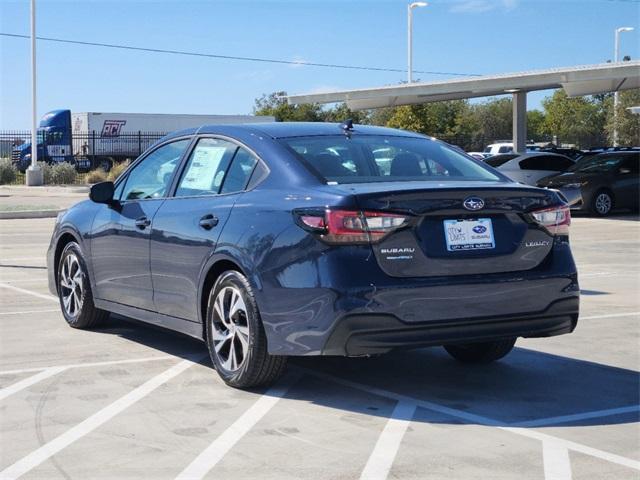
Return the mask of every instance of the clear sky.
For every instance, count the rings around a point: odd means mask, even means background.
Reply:
[[[38,36],[230,55],[406,69],[406,0],[366,0],[212,1],[37,0]],[[156,54],[40,41],[38,45],[38,115],[56,108],[69,108],[73,111],[215,114],[251,113],[254,99],[263,93],[282,90],[292,93],[376,86],[404,81],[405,73],[357,71]],[[640,0],[432,0],[427,8],[414,10],[414,70],[424,70],[484,74],[514,72],[543,68],[603,62],[613,57],[614,29],[619,26],[635,26],[637,31],[622,34],[621,55],[640,57]],[[29,40],[0,37],[0,129],[27,129],[30,121],[30,85]],[[0,33],[29,34],[29,0],[0,0]],[[529,108],[537,108],[546,92],[529,94]],[[413,77],[425,80],[444,79],[448,76],[417,74]]]

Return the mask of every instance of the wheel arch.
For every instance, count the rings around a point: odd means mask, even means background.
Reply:
[[[206,313],[208,305],[208,296],[209,292],[222,273],[231,270],[237,271],[246,277],[251,285],[255,289],[260,289],[260,283],[259,279],[254,273],[249,265],[237,259],[238,258],[228,254],[215,254],[208,261],[202,271],[198,295],[199,309],[199,319],[203,326],[203,336],[206,336]]]
[[[59,235],[55,246],[53,267],[54,269],[54,277],[56,280],[55,284],[56,292],[58,288],[57,284],[58,272],[60,258],[64,249],[69,243],[74,242],[81,246],[81,243],[76,233],[68,230],[65,230]]]

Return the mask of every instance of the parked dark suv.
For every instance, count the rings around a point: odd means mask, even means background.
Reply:
[[[76,328],[92,328],[113,312],[181,332],[206,341],[215,367],[225,382],[240,388],[273,382],[283,371],[287,355],[376,355],[398,348],[444,345],[449,353],[463,362],[487,362],[501,358],[512,349],[517,337],[542,337],[572,332],[578,320],[579,288],[568,237],[570,213],[555,191],[516,184],[495,170],[431,138],[403,131],[374,127],[313,123],[275,123],[255,125],[215,126],[183,131],[165,137],[134,162],[116,182],[93,185],[89,200],[70,208],[58,219],[48,252],[49,286],[58,297],[67,323]]]
[[[566,190],[579,187],[583,201],[571,205],[572,209],[588,211],[600,216],[608,216],[614,208],[630,209],[634,211],[638,211],[640,199],[640,151],[617,151],[609,153],[603,153],[586,157],[579,161],[566,172],[546,177],[538,181],[538,186]]]

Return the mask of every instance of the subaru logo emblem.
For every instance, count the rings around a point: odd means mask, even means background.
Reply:
[[[472,230],[476,233],[479,234],[485,233],[487,230],[487,228],[481,225],[476,225],[478,226],[474,226]]]
[[[475,211],[479,210],[483,208],[485,204],[483,200],[481,198],[477,197],[469,197],[464,200],[463,205],[467,210]]]

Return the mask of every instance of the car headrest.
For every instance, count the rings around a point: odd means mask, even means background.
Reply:
[[[391,163],[390,172],[390,176],[422,176],[424,175],[420,166],[420,160],[415,154],[407,153],[400,153],[394,157]]]
[[[321,153],[313,156],[311,160],[312,165],[324,176],[335,177],[346,176],[352,173],[342,165],[341,157],[327,153]]]

